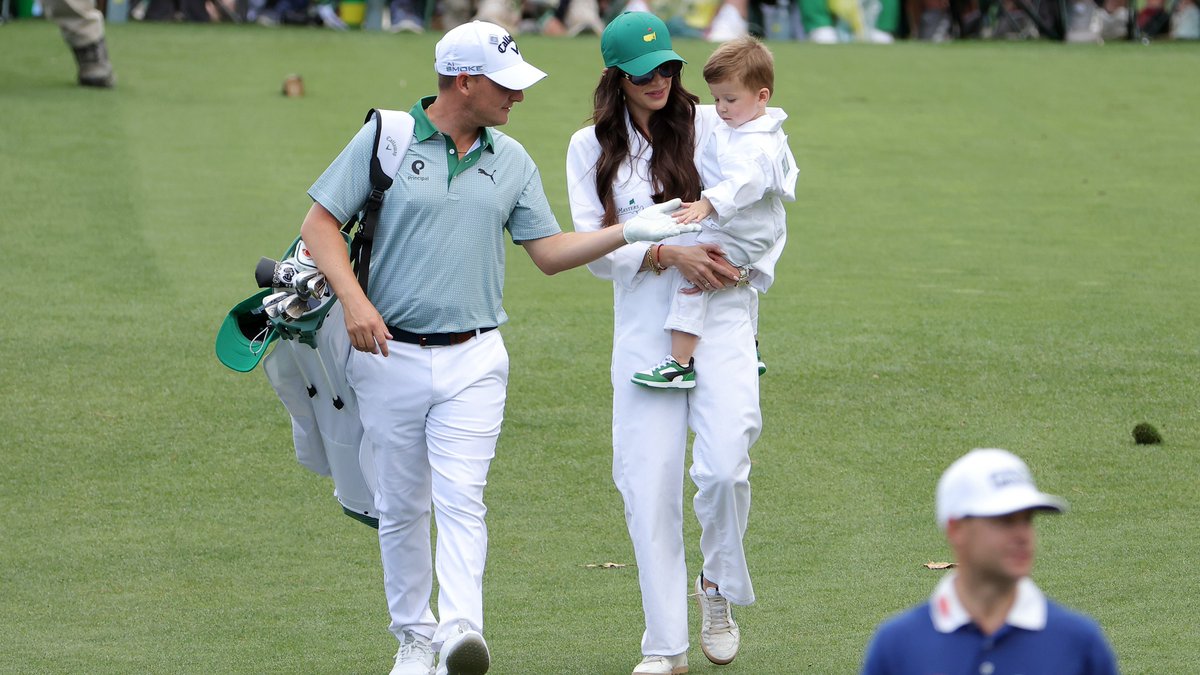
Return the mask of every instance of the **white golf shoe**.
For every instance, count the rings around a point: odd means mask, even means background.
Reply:
[[[665,656],[657,655],[644,657],[637,667],[633,670],[632,675],[679,675],[688,672],[687,657],[686,653],[673,656]]]
[[[440,652],[441,658],[435,675],[482,675],[487,672],[490,666],[490,652],[481,634],[470,627],[466,621],[460,621],[453,634],[444,641]]]
[[[727,599],[722,596],[717,588],[705,588],[702,581],[703,577],[698,575],[695,584],[695,588],[701,612],[701,626],[700,639],[702,650],[708,660],[717,665],[724,665],[733,661],[738,652],[740,644],[740,631],[732,616],[732,612]]]
[[[814,29],[809,32],[808,39],[815,44],[837,44],[839,41],[838,32],[831,26],[822,26]]]
[[[434,668],[434,653],[429,639],[410,631],[404,631],[400,646],[395,657],[395,664],[389,675],[432,675]]]

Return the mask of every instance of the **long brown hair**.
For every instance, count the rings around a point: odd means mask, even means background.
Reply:
[[[694,114],[699,98],[683,87],[680,73],[672,78],[668,101],[664,108],[651,114],[649,121],[649,131],[653,150],[650,167],[654,203],[677,197],[692,202],[700,197],[701,181],[693,159],[695,141]],[[602,227],[617,224],[618,217],[614,196],[614,186],[619,168],[629,155],[630,141],[625,121],[625,98],[621,88],[622,72],[618,67],[610,67],[604,73],[595,91],[592,120],[601,150],[596,166],[596,190],[604,209]]]

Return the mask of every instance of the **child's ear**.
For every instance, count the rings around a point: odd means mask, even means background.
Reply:
[[[757,94],[757,98],[759,103],[764,105],[768,103],[771,97],[771,90],[765,87],[764,87],[759,90]]]

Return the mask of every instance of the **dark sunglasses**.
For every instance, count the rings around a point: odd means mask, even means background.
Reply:
[[[635,76],[628,73],[623,73],[626,79],[636,86],[643,86],[653,81],[655,75],[660,75],[664,78],[671,79],[680,73],[683,65],[681,61],[669,61],[644,74]]]

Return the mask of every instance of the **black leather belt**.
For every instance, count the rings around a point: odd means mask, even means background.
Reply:
[[[475,330],[453,333],[419,334],[412,333],[392,326],[386,326],[393,340],[425,347],[450,346],[461,344],[479,335],[495,330],[495,326],[482,328]]]

